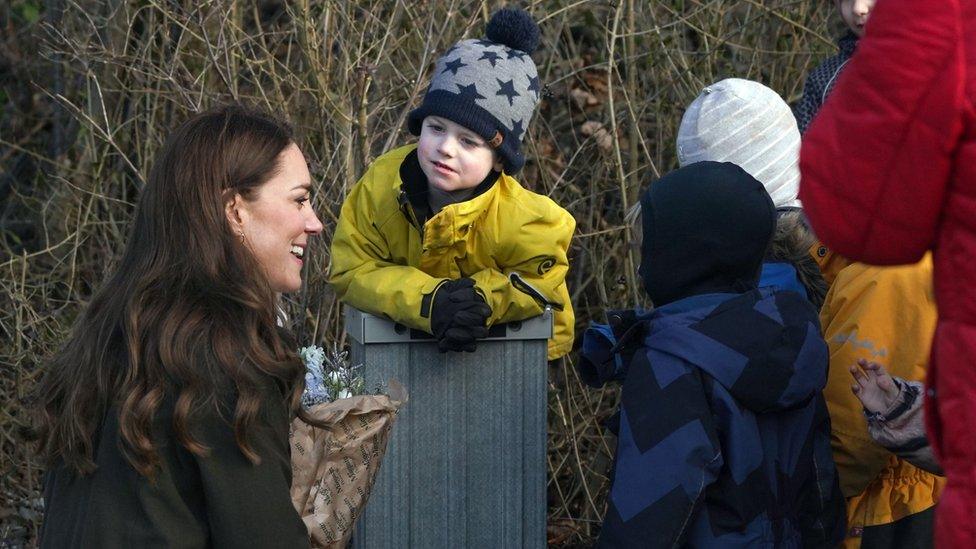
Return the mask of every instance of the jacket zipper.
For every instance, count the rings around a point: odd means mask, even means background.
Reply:
[[[405,191],[401,191],[399,195],[398,200],[400,210],[408,220],[408,222],[416,228],[420,234],[421,240],[422,242],[423,240],[424,227],[419,222],[412,208],[409,204],[409,200]]]
[[[558,311],[563,311],[564,307],[562,303],[550,300],[540,291],[528,283],[516,272],[511,272],[508,276],[510,281],[515,288],[531,297],[544,309],[552,309]]]

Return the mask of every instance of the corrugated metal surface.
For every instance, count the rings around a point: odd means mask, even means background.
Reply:
[[[353,364],[362,363],[368,389],[395,377],[406,386],[410,401],[401,409],[386,456],[363,517],[358,522],[353,546],[361,548],[543,547],[545,543],[546,493],[545,446],[546,442],[547,338],[523,339],[526,329],[541,323],[550,327],[539,334],[551,334],[551,316],[525,322],[519,331],[509,331],[513,338],[501,337],[480,342],[476,353],[439,353],[433,341],[369,343],[394,328],[390,325],[377,328],[375,335],[370,328],[378,319],[373,316],[357,334],[368,343],[351,338]]]

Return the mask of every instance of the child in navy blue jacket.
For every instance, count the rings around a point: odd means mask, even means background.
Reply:
[[[614,326],[593,325],[584,336],[580,373],[594,387],[612,380],[622,382],[617,445],[608,509],[600,539],[601,547],[833,547],[844,535],[844,507],[830,450],[830,425],[822,394],[828,367],[827,347],[820,335],[817,310],[797,292],[757,288],[759,272],[775,226],[775,207],[761,184],[740,168],[730,163],[699,162],[677,170],[654,183],[641,199],[643,231],[640,272],[644,287],[656,307],[651,313],[613,313]]]
[[[859,39],[863,36],[865,26],[876,0],[835,0],[836,7],[848,30],[837,42],[838,53],[826,59],[812,71],[808,75],[804,84],[803,95],[794,110],[800,132],[804,133],[836,84],[841,72],[853,55]]]

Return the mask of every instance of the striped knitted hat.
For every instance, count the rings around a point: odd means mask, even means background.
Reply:
[[[706,87],[685,112],[678,132],[677,149],[679,163],[681,167],[700,161],[730,162],[736,164],[762,183],[777,208],[801,206],[798,196],[800,176],[798,165],[800,142],[800,134],[792,111],[778,94],[764,85],[749,80],[730,78]]]

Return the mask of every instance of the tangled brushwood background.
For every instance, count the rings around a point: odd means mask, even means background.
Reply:
[[[488,17],[503,2],[467,0],[416,2],[401,0],[7,0],[0,3],[0,457],[0,547],[33,545],[43,513],[40,497],[41,466],[27,440],[29,396],[48,355],[59,346],[78,314],[121,253],[139,190],[166,133],[191,113],[227,101],[245,101],[279,114],[295,124],[313,173],[315,206],[327,228],[311,247],[306,288],[287,302],[302,342],[328,345],[343,342],[340,307],[325,281],[331,237],[342,201],[370,161],[392,146],[412,140],[404,128],[406,113],[422,98],[435,58],[459,38],[481,36]],[[569,284],[580,330],[609,308],[625,307],[641,300],[634,267],[639,259],[624,215],[646,185],[675,166],[674,136],[684,109],[706,84],[731,76],[759,80],[793,102],[800,96],[805,73],[833,50],[839,29],[831,2],[815,0],[540,0],[516,3],[529,10],[540,24],[543,44],[533,56],[545,87],[541,106],[529,129],[524,148],[529,161],[519,179],[529,188],[552,197],[574,215],[579,226],[572,245]],[[555,546],[587,545],[598,533],[606,496],[613,441],[600,425],[616,409],[617,389],[592,390],[580,384],[572,355],[549,372],[548,541]]]

